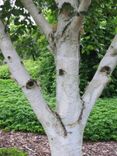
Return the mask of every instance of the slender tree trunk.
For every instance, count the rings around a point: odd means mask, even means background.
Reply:
[[[57,99],[57,111],[63,121],[65,125],[69,124],[73,124],[74,122],[78,120],[78,117],[80,113],[81,107],[81,102],[79,92],[79,52],[79,47],[78,42],[76,43],[71,43],[74,41],[70,40],[68,40],[59,45],[58,43],[58,48],[56,60],[57,72],[57,91],[56,95]]]
[[[65,131],[65,135],[63,136],[57,136],[51,137],[48,135],[51,151],[52,156],[82,156],[82,150],[83,130],[83,125],[81,125],[80,120],[82,112],[82,108],[83,106],[81,98],[80,100],[79,89],[79,69],[80,55],[79,50],[78,33],[74,32],[63,42],[58,42],[57,47],[56,61],[57,77],[57,93],[56,91],[57,104],[56,111],[61,120],[62,125],[63,124]]]
[[[57,104],[56,111],[60,118],[65,130],[65,136],[57,136],[53,137],[53,138],[48,136],[50,144],[51,152],[52,156],[81,156],[82,154],[82,150],[83,130],[81,123],[80,125],[80,120],[79,120],[82,108],[82,101],[80,100],[79,89],[79,59],[80,61],[79,52],[79,48],[78,39],[77,37],[77,42],[73,41],[72,40],[72,36],[71,39],[67,40],[63,43],[59,42],[57,46],[56,66],[57,72],[57,93],[56,91]]]

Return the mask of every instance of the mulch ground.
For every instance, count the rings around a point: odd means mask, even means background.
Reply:
[[[50,156],[50,151],[48,141],[46,136],[38,135],[30,133],[24,133],[18,132],[16,133],[12,132],[8,132],[0,131],[0,148],[5,147],[16,147],[25,151],[30,155],[28,156]],[[83,146],[83,156],[117,156],[117,142],[112,142],[112,141],[110,142],[85,142]]]

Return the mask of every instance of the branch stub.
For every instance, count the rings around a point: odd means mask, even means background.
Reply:
[[[31,79],[27,81],[29,82],[26,83],[26,87],[27,89],[31,89],[35,87],[37,83],[36,80]]]
[[[108,76],[111,72],[111,68],[109,66],[105,66],[101,68],[100,72],[106,73]]]

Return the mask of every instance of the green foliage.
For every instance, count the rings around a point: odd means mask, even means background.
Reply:
[[[43,47],[45,46],[46,48],[47,43],[46,45],[44,44],[43,40],[44,37],[44,39],[46,38],[42,35],[41,34],[39,30],[38,30],[36,26],[33,26],[34,28],[30,30],[26,29],[26,32],[23,34],[18,36],[18,37],[16,40],[14,37],[15,33],[14,35],[14,29],[17,30],[18,28],[12,24],[11,27],[11,38],[14,42],[14,45],[19,55],[22,59],[28,59],[37,60],[41,54],[42,50],[43,52],[42,48],[40,51],[40,46],[38,45],[42,44],[43,41],[43,43]],[[46,40],[44,40],[45,42],[46,44]],[[21,29],[19,29],[19,30],[23,30]]]
[[[2,6],[1,16],[10,27],[10,34],[11,38],[14,42],[14,44],[19,55],[24,59],[28,59],[39,60],[39,70],[36,71],[36,76],[32,66],[30,72],[34,78],[39,78],[40,83],[43,89],[46,93],[50,93],[55,96],[55,67],[53,59],[48,53],[47,45],[48,45],[47,41],[42,33],[31,20],[28,13],[24,11],[24,9],[20,1],[16,1],[16,5],[17,7],[13,7],[11,2],[8,0],[6,0],[4,6]],[[81,55],[80,76],[81,80],[80,82],[81,94],[83,94],[85,88],[88,83],[92,78],[97,68],[100,61],[104,55],[107,49],[110,44],[113,37],[117,30],[116,2],[116,0],[108,0],[104,1],[98,0],[94,0],[96,1],[92,1],[92,4],[86,17],[84,23],[84,35],[81,35]],[[44,1],[46,0],[33,0],[37,6],[44,14],[49,23],[57,23],[57,6],[53,0]],[[112,77],[111,81],[104,91],[101,97],[110,97],[117,95],[116,83],[117,85],[117,67]],[[9,74],[2,69],[0,74],[0,78],[9,78]],[[21,14],[26,18],[22,18],[22,20],[19,20]],[[37,67],[36,62],[35,65]],[[29,67],[30,70],[30,64]]]
[[[0,97],[0,129],[3,129],[7,131],[13,130],[16,131],[30,132],[43,134],[45,133],[41,125],[38,121],[36,117],[21,90],[13,81],[9,80],[0,80],[0,90],[1,88]],[[85,132],[84,139],[89,140],[97,141],[98,140],[117,140],[117,98],[113,99],[100,99],[95,106],[89,118],[87,126],[85,130]],[[53,98],[48,95],[44,95],[45,99],[50,102],[49,103],[50,106],[53,110],[55,107],[55,98]]]
[[[42,133],[43,131],[42,127],[37,120],[37,119],[33,112],[31,108],[28,104],[28,102],[23,94],[20,89],[13,81],[9,80],[0,80],[0,86],[1,90],[0,95],[0,128],[7,130],[27,131],[36,132]]]
[[[44,93],[44,94],[48,94],[54,97],[55,97],[55,85],[56,87],[55,78],[56,76],[55,71],[55,67],[54,60],[53,56],[52,56],[48,53],[40,62],[39,76],[38,78]]]
[[[8,66],[6,65],[2,66],[0,68],[0,79],[10,79],[10,73],[8,69]]]
[[[25,65],[27,70],[31,75],[33,78],[37,78],[38,74],[37,75],[39,67],[38,62],[33,62],[35,61],[27,60],[29,61],[24,61],[24,65]],[[10,73],[7,65],[2,65],[0,68],[0,79],[11,79],[11,73]]]
[[[15,148],[0,148],[0,156],[29,156],[27,154],[20,150]]]
[[[43,55],[40,59],[36,61],[28,60],[24,61],[24,64],[27,70],[32,77],[33,79],[37,79],[38,80],[44,94],[48,94],[53,97],[55,96],[56,84],[55,80],[56,74],[54,60],[53,56],[48,52],[44,53],[43,54]],[[81,61],[80,76],[80,82],[81,94],[83,94],[83,91],[87,84],[92,78],[97,67],[95,65],[93,68],[92,62],[90,65],[88,61],[88,59],[86,65],[82,63]],[[110,82],[105,89],[101,97],[113,97],[117,95],[117,90],[116,86],[117,82],[117,71],[115,68],[115,70],[111,78],[110,77]],[[7,65],[2,65],[0,68],[0,79],[10,79],[11,77],[11,75],[8,69]],[[93,62],[93,56],[92,59],[90,58],[92,61]],[[88,63],[89,65],[87,66]],[[93,63],[95,64],[95,62]]]
[[[55,95],[55,70],[54,59],[52,55],[48,52],[48,53],[44,55],[46,56],[41,57],[39,61],[33,61],[29,60],[24,62],[25,65],[27,70],[33,78],[38,80],[41,88],[42,88],[43,93],[47,95],[48,94],[52,96],[53,98]]]
[[[34,79],[38,79],[39,75],[40,66],[40,62],[38,61],[26,60],[25,62],[24,60],[24,65],[26,69],[32,77]]]
[[[91,114],[88,120],[87,126],[85,130],[84,138],[87,140],[94,140],[92,141],[103,140],[101,141],[116,140],[117,142],[117,98],[113,99],[107,99],[101,100],[103,99],[98,100],[98,101]]]
[[[45,57],[44,58],[39,60],[40,61],[36,61],[28,60],[24,61],[24,64],[27,70],[32,77],[34,79],[38,80],[42,89],[42,90],[45,94],[49,94],[54,96],[55,94],[55,71],[54,60],[52,56],[49,53],[45,55],[47,56]],[[8,66],[6,65],[2,65],[0,68],[0,79],[11,79],[11,75],[8,69]]]
[[[80,74],[81,80],[80,84],[81,90],[81,94],[82,94],[85,88],[88,83],[92,78],[97,68],[100,61],[103,57],[111,42],[116,32],[115,33],[115,29],[117,26],[117,16],[115,16],[117,11],[116,10],[115,1],[117,0],[107,0],[108,1],[95,0],[96,1],[92,1],[92,5],[90,7],[88,14],[85,19],[84,26],[84,33],[81,37],[81,63]],[[104,91],[102,95],[102,97],[106,97],[106,96],[110,97],[115,96],[117,95],[117,91],[116,87],[117,81],[117,68],[116,68],[111,79],[111,82]]]
[[[31,76],[35,79],[37,79],[39,75],[39,62],[38,61],[26,60],[28,61],[24,61],[24,63],[25,67]],[[11,74],[10,73],[7,65],[3,65],[1,66],[0,67],[0,79],[11,79]]]

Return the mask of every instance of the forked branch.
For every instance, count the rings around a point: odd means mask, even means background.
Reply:
[[[88,12],[88,8],[89,8],[91,4],[91,0],[80,0],[80,3],[78,8],[76,12],[76,16],[75,16],[73,21],[72,24],[72,28],[75,29],[79,29],[79,32],[82,26],[84,17],[87,13]]]
[[[81,14],[86,15],[86,14],[91,3],[91,0],[81,0],[80,3],[78,10],[78,13]]]

